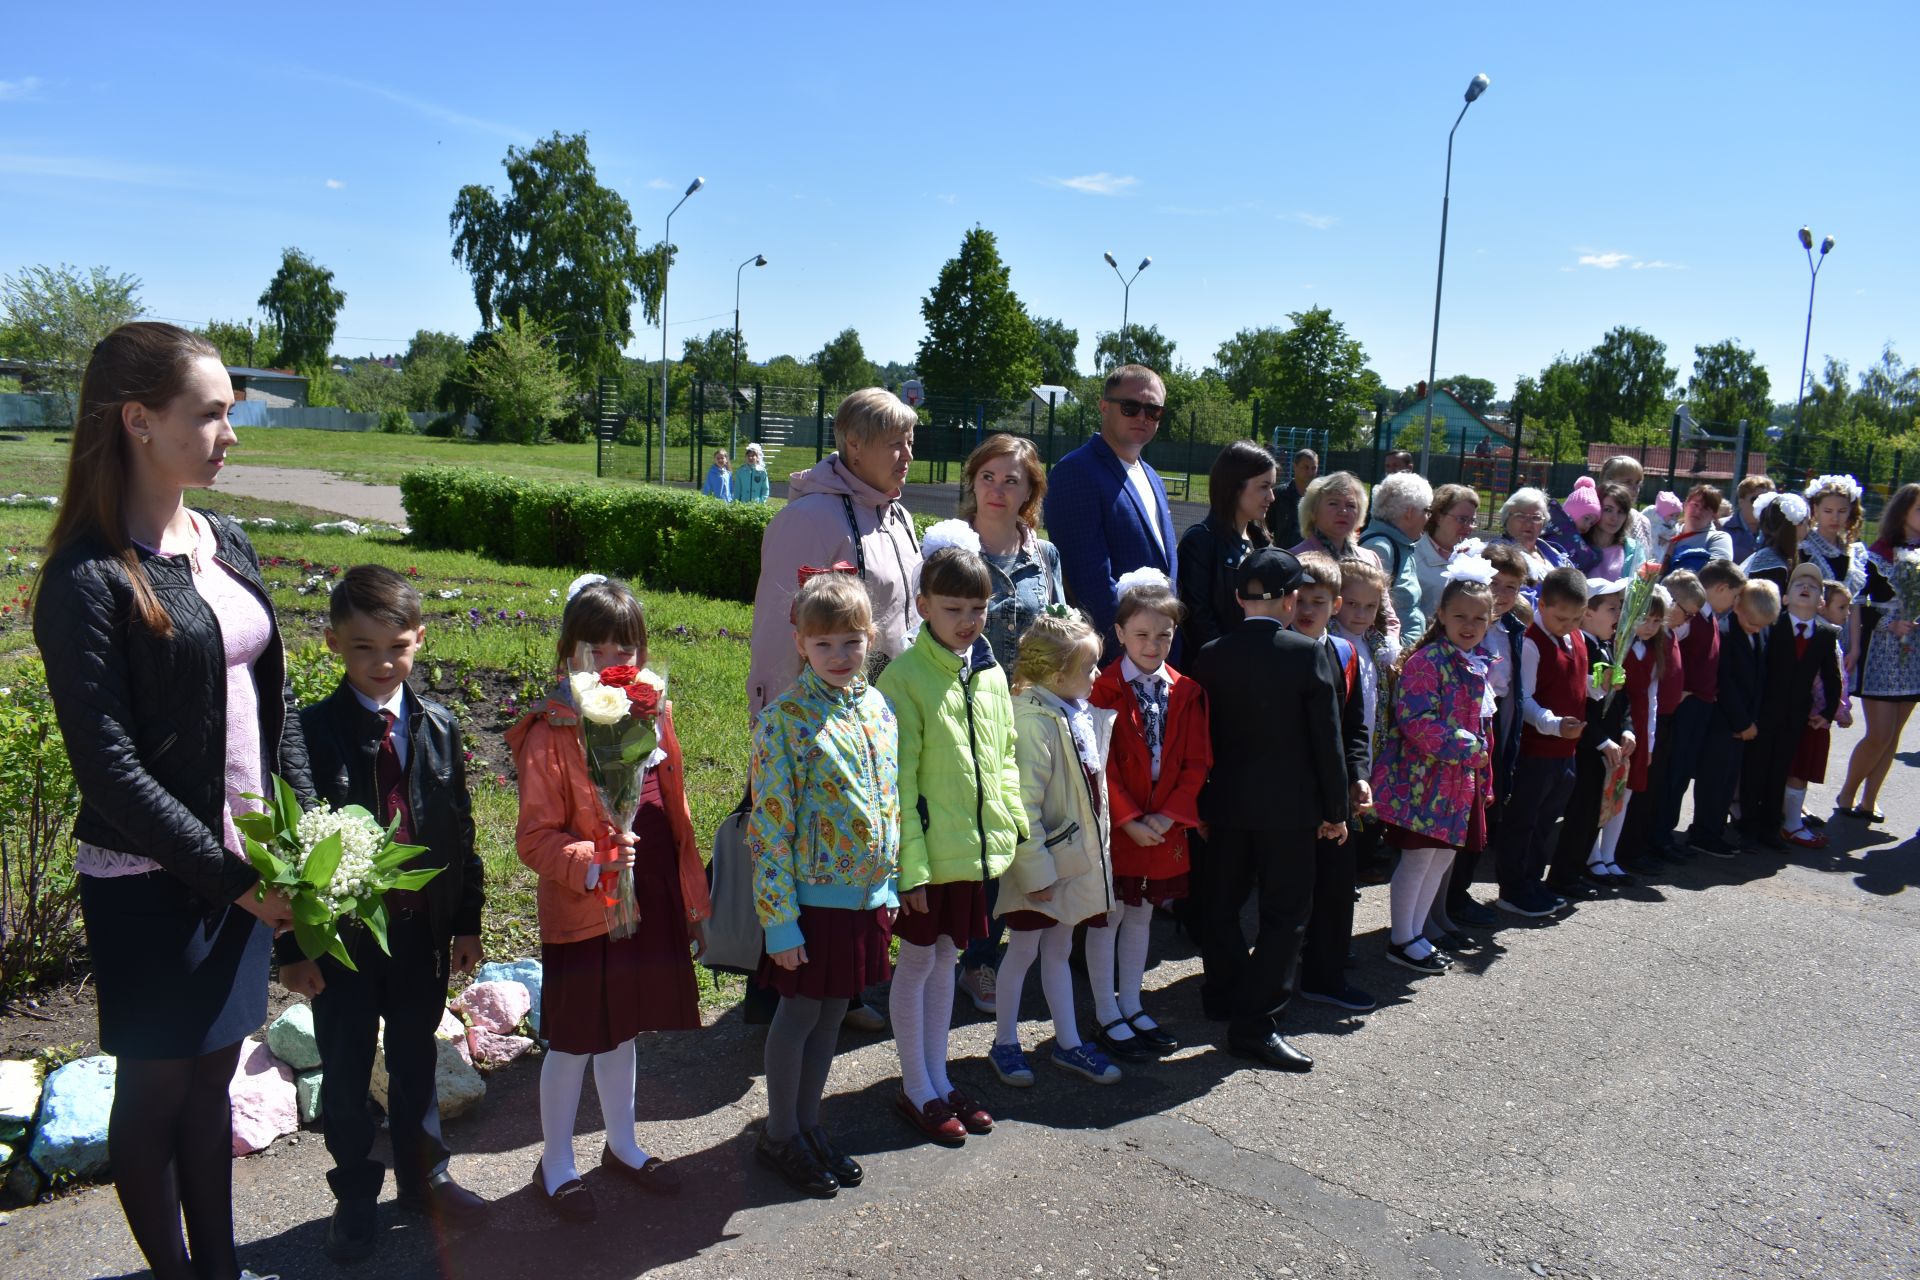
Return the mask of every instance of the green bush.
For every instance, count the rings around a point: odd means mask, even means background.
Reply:
[[[0,1003],[22,989],[67,976],[83,946],[71,831],[80,800],[38,661],[26,660],[0,670],[0,753]]]
[[[429,468],[406,473],[400,484],[414,538],[425,545],[480,552],[496,559],[545,567],[583,567],[633,578],[651,585],[726,599],[752,601],[759,570],[759,550],[770,507],[720,504],[690,491],[643,486],[558,484],[530,481],[464,468]]]
[[[378,428],[382,433],[404,435],[416,434],[412,419],[404,409],[391,406],[381,411],[378,420]]]

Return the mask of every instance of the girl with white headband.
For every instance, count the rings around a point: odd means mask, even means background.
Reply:
[[[1809,527],[1810,509],[1806,499],[1798,494],[1789,492],[1780,494],[1763,494],[1754,500],[1754,509],[1759,519],[1760,547],[1741,565],[1749,580],[1759,579],[1772,582],[1784,597],[1792,571],[1801,559],[1800,545]]]

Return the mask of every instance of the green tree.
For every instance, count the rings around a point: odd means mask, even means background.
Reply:
[[[1585,404],[1576,416],[1583,438],[1590,442],[1601,438],[1615,418],[1630,424],[1644,424],[1663,416],[1677,382],[1677,371],[1666,363],[1666,345],[1643,330],[1617,325],[1577,363],[1586,391]]]
[[[1278,352],[1284,330],[1276,325],[1240,330],[1218,347],[1215,354],[1215,365],[1236,400],[1250,399],[1261,387],[1267,365]]]
[[[405,390],[402,374],[378,360],[369,359],[349,362],[340,401],[344,407],[353,412],[378,414],[389,409],[406,411]]]
[[[35,388],[59,396],[61,419],[70,422],[77,418],[80,381],[93,347],[113,329],[138,317],[142,309],[138,295],[142,281],[130,274],[116,274],[100,265],[85,272],[63,263],[56,267],[32,266],[0,279],[0,310],[4,310],[4,322],[0,322],[0,351],[37,366],[33,380]]]
[[[1036,317],[1034,321],[1035,337],[1034,355],[1040,367],[1039,382],[1052,385],[1068,385],[1078,376],[1077,361],[1078,332],[1057,319]]]
[[[1884,348],[1878,360],[1858,377],[1858,397],[1862,414],[1888,435],[1913,430],[1916,424],[1915,408],[1920,401],[1920,367],[1907,365],[1889,343]]]
[[[281,335],[281,357],[297,370],[308,371],[328,365],[339,311],[343,307],[347,296],[334,285],[334,272],[316,263],[297,247],[283,249],[282,264],[258,300],[258,305],[265,310]]]
[[[690,370],[692,376],[698,380],[722,389],[729,386],[733,364],[734,338],[732,328],[714,329],[703,338],[697,337],[685,340],[681,360]],[[743,364],[746,356],[744,338],[740,349]]]
[[[1448,389],[1464,405],[1475,412],[1484,414],[1492,405],[1497,395],[1496,385],[1490,380],[1468,376],[1457,376],[1439,379],[1440,385]]]
[[[525,443],[535,442],[570,409],[575,387],[554,341],[557,330],[533,318],[522,308],[487,335],[487,339],[471,357],[470,383],[477,397],[479,415],[489,437]]]
[[[999,256],[995,235],[978,226],[966,233],[958,254],[942,266],[936,283],[921,305],[927,332],[918,349],[917,365],[931,392],[944,395],[996,399],[1024,399],[1039,373],[1039,362],[1034,358],[1035,336],[1033,324],[1010,285],[1009,272]]]
[[[1281,336],[1274,353],[1266,362],[1262,382],[1272,402],[1272,416],[1265,419],[1284,426],[1325,430],[1336,448],[1352,442],[1362,413],[1372,408],[1378,378],[1367,379],[1366,356],[1362,343],[1349,336],[1343,323],[1332,318],[1330,309],[1322,307],[1289,314],[1294,325]]]
[[[237,321],[211,320],[197,331],[219,348],[223,361],[230,366],[275,367],[280,357],[279,332],[271,323],[259,324]]]
[[[584,135],[556,133],[529,148],[509,147],[505,162],[509,189],[504,201],[489,188],[473,183],[460,189],[449,218],[454,260],[470,270],[476,305],[486,327],[524,307],[530,314],[548,317],[556,327],[558,348],[584,380],[619,372],[621,349],[632,340],[632,306],[637,292],[647,322],[657,321],[663,268],[672,246],[641,249],[627,200],[598,181]]]
[[[828,341],[812,361],[824,386],[830,391],[842,391],[875,385],[876,379],[874,367],[866,356],[857,330],[848,327]]]
[[[1758,435],[1771,417],[1771,389],[1769,375],[1752,350],[1731,339],[1694,347],[1696,359],[1687,391],[1694,418],[1716,434],[1730,434],[1741,419],[1748,421],[1750,432]]]
[[[1142,364],[1164,375],[1174,367],[1175,341],[1161,333],[1156,326],[1129,323],[1123,333],[1114,331],[1097,333],[1095,365],[1103,376],[1124,363]]]
[[[403,361],[401,376],[404,406],[411,412],[425,412],[447,408],[451,401],[452,386],[466,376],[468,355],[467,343],[454,334],[420,329],[410,342]]]

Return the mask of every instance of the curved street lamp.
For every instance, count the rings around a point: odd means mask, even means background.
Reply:
[[[1816,260],[1813,255],[1813,237],[1809,226],[1803,225],[1797,235],[1807,256],[1811,276],[1805,336],[1803,340],[1803,359],[1796,403],[1795,424],[1796,437],[1801,438],[1803,409],[1807,382],[1807,369],[1814,298],[1818,272],[1836,242],[1832,235],[1825,237],[1820,244],[1820,257]]]
[[[1454,136],[1470,105],[1489,88],[1490,80],[1484,72],[1475,76],[1465,91],[1465,102],[1448,137],[1445,185],[1443,191],[1443,212],[1430,357],[1429,378],[1427,384],[1426,422],[1421,451],[1421,474],[1426,475],[1430,467],[1433,418],[1433,401],[1436,394],[1437,348],[1450,194],[1451,161]]]
[[[736,270],[736,303],[734,317],[732,379],[730,389],[730,400],[731,420],[729,458],[733,457],[737,449],[739,409],[738,396],[738,368],[740,352],[740,303],[742,274],[747,266],[763,267],[768,264],[765,256],[757,254],[742,262]]]
[[[1152,260],[1150,256],[1143,258],[1131,278],[1122,274],[1112,253],[1106,251],[1102,257],[1120,279],[1123,285],[1123,322],[1119,336],[1122,347],[1127,353],[1128,361],[1132,355],[1131,350],[1127,347],[1128,339],[1127,333],[1130,298],[1130,286],[1134,279],[1151,265]]]
[[[666,483],[668,380],[669,369],[667,354],[667,305],[668,279],[673,251],[670,233],[671,218],[681,205],[704,185],[704,177],[696,177],[667,216],[663,238],[662,287],[660,314],[662,339],[660,418],[660,446],[658,482]]]

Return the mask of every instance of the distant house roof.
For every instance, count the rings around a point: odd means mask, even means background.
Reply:
[[[307,382],[308,378],[291,370],[281,370],[234,366],[228,366],[227,371],[231,377]]]
[[[1062,385],[1054,384],[1039,384],[1031,387],[1032,396],[1042,404],[1052,403],[1062,405],[1075,401],[1075,397],[1070,389]]]
[[[1511,444],[1512,428],[1509,422],[1485,417],[1467,406],[1445,387],[1440,387],[1432,395],[1435,424],[1444,424],[1450,439],[1457,439],[1461,430],[1465,429],[1469,448],[1483,438],[1490,438],[1497,445]],[[1392,439],[1407,427],[1425,419],[1428,399],[1421,399],[1392,417],[1388,425]]]

